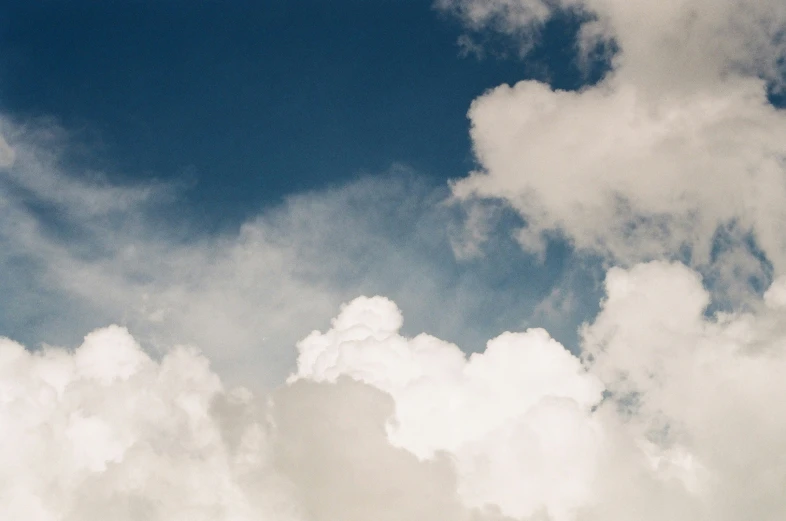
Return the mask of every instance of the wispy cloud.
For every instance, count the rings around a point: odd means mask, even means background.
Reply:
[[[469,349],[480,348],[489,334],[520,325],[559,272],[529,261],[548,278],[538,285],[522,280],[515,287],[501,288],[495,266],[513,273],[526,271],[528,263],[508,237],[493,230],[466,234],[462,208],[448,204],[447,188],[431,186],[405,167],[395,166],[383,176],[369,176],[326,190],[296,194],[230,229],[217,233],[183,233],[200,226],[178,210],[188,207],[181,186],[159,183],[119,185],[108,181],[106,174],[77,172],[62,158],[69,145],[69,135],[56,127],[15,127],[7,123],[8,135],[18,152],[15,164],[2,172],[4,220],[0,230],[5,293],[12,302],[0,316],[6,333],[27,342],[75,345],[88,330],[114,322],[129,326],[147,347],[164,352],[171,344],[194,344],[209,354],[222,374],[234,381],[254,382],[263,387],[276,385],[294,365],[292,345],[311,330],[324,326],[341,302],[363,293],[391,294],[415,318],[409,327],[446,335]],[[482,248],[497,242],[526,262],[518,267],[505,258],[483,258]],[[459,246],[472,249],[473,257],[461,262],[452,254]]]

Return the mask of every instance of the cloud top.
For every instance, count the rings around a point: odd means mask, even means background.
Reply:
[[[492,506],[513,519],[528,519],[542,515],[555,520],[619,519],[642,511],[645,519],[742,520],[753,510],[772,520],[786,509],[777,487],[782,465],[765,456],[780,452],[786,424],[769,398],[783,392],[778,375],[786,361],[777,295],[783,282],[775,282],[759,312],[704,316],[710,297],[697,273],[683,265],[655,262],[628,269],[612,268],[606,279],[606,296],[599,316],[584,328],[582,361],[539,330],[504,334],[490,341],[485,352],[465,357],[456,346],[425,335],[407,338],[385,328],[373,327],[363,317],[388,315],[392,324],[400,321],[400,313],[386,298],[361,299],[345,307],[329,331],[313,333],[299,344],[298,372],[292,380],[337,381],[346,375],[390,394],[396,407],[386,427],[391,443],[427,460],[446,451],[455,460],[459,494],[465,504],[478,508]],[[742,475],[756,474],[747,484]]]

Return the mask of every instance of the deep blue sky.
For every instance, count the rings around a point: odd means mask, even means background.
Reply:
[[[0,6],[0,103],[4,112],[18,118],[53,117],[89,146],[76,148],[90,155],[73,159],[130,178],[178,178],[195,182],[188,197],[213,219],[221,216],[233,220],[289,193],[339,183],[361,173],[383,173],[392,163],[403,163],[438,182],[466,174],[473,166],[465,114],[472,100],[488,88],[530,77],[547,78],[557,87],[574,88],[582,81],[573,64],[569,22],[559,21],[547,28],[545,42],[525,62],[512,55],[509,59],[461,57],[456,42],[463,29],[452,19],[433,10],[429,0],[266,0],[262,2],[177,1],[24,1],[3,2]]]

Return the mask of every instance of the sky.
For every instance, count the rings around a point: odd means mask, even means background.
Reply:
[[[569,15],[555,20],[544,32],[544,41],[523,61],[516,43],[499,37],[483,59],[461,52],[462,23],[424,1],[344,2],[221,3],[136,2],[4,3],[0,39],[0,103],[9,122],[47,141],[35,146],[57,155],[57,169],[66,171],[69,179],[96,179],[118,186],[159,185],[160,200],[133,214],[144,222],[142,234],[182,247],[237,234],[242,226],[263,216],[271,220],[293,220],[286,208],[307,206],[323,195],[358,228],[368,229],[368,239],[353,241],[337,226],[324,231],[312,215],[298,216],[284,233],[303,237],[292,241],[311,265],[321,261],[313,257],[328,254],[336,264],[349,263],[357,273],[343,278],[340,265],[316,276],[320,285],[332,285],[329,305],[277,327],[275,335],[262,323],[248,335],[273,338],[287,354],[296,340],[315,327],[324,326],[340,302],[365,293],[390,295],[414,315],[411,332],[430,331],[463,343],[468,350],[481,350],[489,336],[522,326],[565,275],[564,245],[556,244],[548,264],[523,253],[505,231],[496,235],[506,253],[489,263],[458,262],[450,243],[457,240],[461,209],[433,208],[435,202],[449,197],[448,180],[466,175],[474,166],[466,113],[472,100],[491,87],[525,77],[547,78],[562,87],[576,87],[588,78],[573,58],[569,34],[579,27]],[[106,314],[106,302],[65,319],[57,308],[94,304],[91,297],[75,304],[71,290],[62,298],[38,298],[52,287],[30,289],[22,283],[13,309],[0,318],[7,335],[31,345],[42,343],[77,345],[88,329],[117,322],[141,331],[150,325],[137,324],[124,305]],[[83,236],[80,252],[93,256],[98,249],[81,223],[67,223],[41,198],[29,204],[55,240]],[[558,331],[575,345],[575,316]],[[205,342],[189,334],[159,342]],[[382,254],[375,241],[380,240],[395,252]],[[272,277],[260,261],[256,277]],[[157,273],[128,274],[124,277],[159,278]],[[246,297],[237,306],[260,306]],[[354,182],[356,195],[340,192]],[[79,325],[63,329],[59,320]],[[494,218],[517,219],[513,212]],[[433,219],[456,221],[447,226]],[[6,285],[19,284],[13,275]]]
[[[0,518],[40,521],[141,520],[270,521],[437,520],[496,521],[705,521],[781,520],[786,514],[786,412],[782,403],[786,356],[786,114],[786,7],[778,0],[683,0],[645,4],[618,0],[272,0],[268,2],[90,1],[0,2],[0,436]]]
[[[129,179],[178,179],[192,184],[187,195],[192,203],[201,206],[205,219],[226,225],[292,193],[349,181],[362,173],[376,173],[402,162],[437,183],[463,175],[474,165],[465,115],[471,101],[490,87],[528,77],[549,77],[558,86],[574,88],[584,80],[572,60],[571,42],[562,36],[577,28],[567,20],[556,22],[536,59],[518,60],[516,47],[500,45],[496,52],[510,54],[510,59],[462,57],[456,41],[462,34],[460,24],[419,0],[317,2],[312,0],[263,2],[6,2],[2,8],[2,106],[8,115],[19,118],[52,118],[78,135],[87,149],[72,153],[82,167],[101,167]]]

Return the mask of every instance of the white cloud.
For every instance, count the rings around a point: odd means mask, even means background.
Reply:
[[[403,318],[394,303],[381,297],[367,298],[361,297],[344,307],[327,333],[315,332],[298,344],[298,378],[308,378],[318,381],[334,381],[340,375],[348,375],[375,386],[391,394],[396,400],[398,417],[404,422],[391,430],[391,438],[424,458],[437,450],[454,450],[466,443],[495,431],[511,417],[518,416],[531,409],[547,395],[575,401],[579,409],[587,410],[600,400],[601,384],[584,373],[578,360],[543,331],[536,329],[521,334],[507,333],[489,342],[485,352],[472,354],[468,361],[458,347],[428,335],[419,335],[410,340],[399,335]]]
[[[786,330],[779,298],[784,281],[778,279],[756,311],[707,317],[702,312],[710,299],[697,274],[683,265],[658,262],[609,271],[601,313],[583,330],[585,361],[579,360],[541,330],[504,334],[490,341],[485,352],[468,357],[454,345],[428,335],[401,337],[402,316],[394,302],[381,297],[355,299],[344,307],[326,332],[314,332],[298,344],[299,368],[289,384],[267,396],[241,389],[227,390],[197,350],[180,346],[154,362],[124,328],[112,327],[92,332],[74,352],[49,346],[34,353],[7,339],[0,342],[0,513],[5,518],[53,520],[128,519],[293,520],[412,519],[601,521],[634,517],[645,520],[734,521],[780,518],[786,509],[782,492],[786,414],[777,398],[786,392],[781,376],[786,368]]]
[[[588,52],[597,41],[612,41],[619,50],[614,59],[615,67],[625,79],[643,88],[654,88],[658,93],[667,88],[679,90],[686,86],[710,85],[731,73],[760,75],[776,82],[780,82],[782,61],[786,53],[786,42],[782,36],[786,21],[786,6],[777,0],[678,0],[662,2],[634,3],[622,0],[436,0],[435,5],[441,9],[454,12],[475,30],[489,26],[524,39],[524,44],[529,44],[547,20],[569,10],[585,18],[577,43],[581,51]]]
[[[430,461],[420,461],[409,452],[393,447],[387,440],[383,425],[393,408],[392,400],[380,391],[344,378],[334,385],[300,382],[276,392],[273,418],[278,432],[275,459],[277,470],[299,486],[297,494],[306,518],[315,521],[364,521],[370,519],[396,521],[401,520],[430,521],[436,519],[468,520],[470,515],[457,496],[454,470],[450,460],[444,455]]]
[[[690,250],[694,266],[707,265],[715,232],[731,225],[750,233],[780,274],[786,267],[786,248],[780,230],[786,204],[786,180],[783,158],[786,153],[786,116],[767,101],[766,80],[777,86],[786,45],[782,36],[786,23],[786,6],[781,2],[702,1],[639,3],[591,0],[550,4],[555,8],[580,8],[595,16],[582,30],[615,42],[619,49],[610,72],[600,84],[574,92],[555,91],[545,84],[529,81],[497,88],[476,99],[469,112],[474,150],[482,168],[452,185],[459,199],[499,198],[518,211],[527,223],[518,236],[523,247],[534,252],[542,251],[549,236],[563,235],[581,250],[600,253],[624,264],[660,257],[680,257]],[[469,2],[452,2],[469,17],[477,24],[501,16],[518,28],[517,10],[540,10],[538,2]],[[748,269],[745,259],[739,259],[741,269]]]
[[[226,390],[200,354],[190,348],[174,348],[159,363],[149,358],[124,328],[112,327],[92,332],[74,353],[52,347],[33,353],[6,339],[0,341],[0,518],[48,521],[88,521],[102,519],[164,521],[187,520],[221,521],[304,520],[493,519],[467,510],[457,498],[454,468],[446,456],[422,463],[413,455],[388,443],[383,425],[392,410],[392,400],[376,389],[346,379],[334,385],[301,382],[287,387],[266,398],[242,389]]]
[[[387,427],[392,442],[425,459],[440,451],[448,451],[456,461],[462,498],[471,506],[495,505],[506,515],[517,518],[529,517],[545,507],[556,519],[570,519],[569,511],[588,500],[595,460],[604,436],[601,427],[590,416],[590,409],[601,401],[602,383],[585,372],[578,360],[542,330],[533,329],[525,333],[507,333],[489,342],[485,352],[473,354],[468,360],[458,347],[425,334],[409,339],[398,335],[403,320],[395,304],[385,298],[360,298],[345,306],[326,333],[315,332],[298,344],[298,371],[292,381],[305,378],[317,381],[333,381],[345,374],[389,393],[395,401],[395,418]]]
[[[124,329],[114,327],[91,333],[73,354],[54,347],[33,353],[5,339],[0,346],[1,430],[0,511],[6,519],[76,520],[95,519],[256,519],[269,507],[260,493],[259,506],[243,492],[248,462],[263,446],[250,425],[237,449],[230,452],[223,442],[220,426],[211,409],[213,402],[224,395],[219,379],[209,371],[206,360],[190,349],[176,349],[158,363],[150,359]]]
[[[707,262],[716,228],[731,222],[752,233],[779,270],[785,269],[786,249],[779,231],[786,195],[782,159],[786,137],[786,117],[767,103],[762,83],[749,79],[715,93],[703,92],[681,97],[646,98],[638,89],[611,81],[582,92],[556,92],[537,82],[523,82],[513,87],[500,87],[475,101],[470,112],[474,149],[485,169],[454,183],[454,193],[460,197],[498,197],[507,200],[528,223],[521,233],[522,245],[537,249],[544,233],[563,233],[580,249],[603,252],[626,263],[676,252],[693,247],[696,263]]]
[[[447,450],[456,463],[459,495],[467,505],[492,505],[517,520],[544,513],[556,520],[655,519],[741,521],[755,511],[758,519],[778,519],[786,509],[781,490],[786,463],[776,455],[783,452],[786,433],[786,413],[775,399],[785,391],[780,375],[786,368],[786,330],[777,300],[781,280],[767,293],[767,305],[754,313],[722,314],[714,318],[703,315],[710,298],[697,274],[683,265],[657,262],[608,272],[605,297],[599,316],[583,330],[584,364],[540,330],[505,334],[489,342],[486,351],[467,358],[455,346],[424,334],[410,339],[398,335],[402,315],[391,301],[379,297],[358,299],[344,307],[328,332],[314,332],[299,344],[298,372],[292,380],[333,381],[347,375],[389,393],[395,403],[395,413],[387,428],[392,443],[426,459]]]
[[[593,357],[592,370],[623,403],[628,403],[628,426],[657,445],[682,453],[681,460],[687,464],[685,480],[697,504],[692,505],[700,519],[732,520],[749,518],[776,519],[786,511],[786,503],[778,490],[786,471],[786,462],[777,455],[783,453],[786,415],[776,397],[784,392],[783,380],[779,376],[786,366],[786,357],[782,310],[773,306],[760,308],[758,312],[721,315],[712,319],[704,317],[703,310],[709,298],[697,275],[681,265],[654,263],[635,267],[631,271],[611,270],[607,279],[608,297],[599,316],[584,332],[586,352]]]
[[[543,22],[550,17],[552,8],[545,2],[538,0],[527,1],[515,0],[496,0],[484,2],[476,1],[448,0],[437,0],[435,3],[438,8],[446,10],[454,10],[472,26],[479,27],[484,25],[495,19],[504,23],[507,28],[525,27]]]

